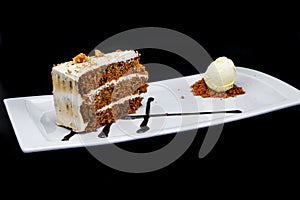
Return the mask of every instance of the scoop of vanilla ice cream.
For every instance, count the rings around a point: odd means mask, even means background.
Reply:
[[[208,87],[213,90],[217,92],[224,92],[232,88],[236,78],[236,68],[232,60],[227,58],[228,57],[223,56],[218,58],[209,65],[206,71],[203,76],[205,82]]]

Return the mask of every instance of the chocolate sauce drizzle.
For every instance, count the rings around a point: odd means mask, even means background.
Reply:
[[[77,134],[77,133],[73,131],[72,130],[69,134],[65,135],[63,139],[60,141],[69,141],[70,138],[76,134]]]
[[[112,123],[107,123],[109,124],[106,124],[98,136],[100,138],[104,138],[108,137],[109,132],[110,130],[110,126],[111,128]]]
[[[242,111],[240,110],[219,111],[206,111],[202,112],[186,113],[170,113],[158,114],[154,114],[150,115],[150,112],[151,102],[155,100],[154,99],[153,97],[149,97],[147,101],[145,115],[138,115],[128,118],[124,118],[127,119],[135,119],[143,117],[144,119],[140,125],[140,129],[139,129],[135,132],[139,133],[143,133],[151,129],[147,126],[150,117],[170,116],[178,116],[191,115],[208,114],[227,113],[242,113]],[[108,137],[112,123],[107,123],[99,134],[98,137],[100,138],[104,138]],[[70,138],[76,134],[77,134],[77,132],[71,131],[70,133],[63,137],[62,141],[68,141]]]
[[[147,125],[150,117],[150,112],[151,102],[155,100],[153,99],[155,98],[152,97],[148,98],[146,107],[146,111],[143,122],[140,125],[140,129],[139,129],[135,132],[139,133],[143,133],[149,130],[150,129]]]

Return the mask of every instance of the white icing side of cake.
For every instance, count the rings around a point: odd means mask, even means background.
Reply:
[[[107,66],[111,64],[120,62],[129,61],[139,56],[139,52],[132,50],[126,50],[124,51],[120,51],[108,53],[103,56],[99,57],[93,56],[88,57],[88,60],[82,63],[75,63],[72,61],[67,62],[56,65],[53,69],[58,71],[75,80],[78,81],[79,77],[88,71],[91,70],[98,68],[98,67]]]
[[[78,91],[78,87],[76,87],[77,83],[72,79],[59,72],[54,70],[52,71],[53,85],[53,98],[55,107],[56,117],[56,124],[61,125],[71,128],[75,131],[79,132],[84,131],[87,125],[88,124],[84,123],[80,112],[80,107],[82,104],[82,99]]]
[[[56,124],[61,125],[69,127],[76,131],[80,132],[85,130],[87,123],[84,123],[80,111],[80,107],[82,103],[82,100],[79,94],[78,95],[66,93],[67,92],[58,92],[55,94],[54,101],[56,109]],[[69,105],[69,109],[65,108],[68,103]]]

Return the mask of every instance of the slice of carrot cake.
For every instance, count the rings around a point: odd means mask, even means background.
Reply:
[[[88,132],[95,131],[103,125],[115,122],[126,114],[130,113],[135,113],[140,106],[143,98],[142,94],[147,92],[148,82],[148,73],[145,68],[140,62],[140,54],[134,50],[117,51],[105,54],[98,50],[95,50],[95,56],[87,56],[81,53],[74,57],[72,61],[65,62],[54,66],[52,70],[53,96],[56,115],[56,124],[62,126],[70,128],[75,132]]]

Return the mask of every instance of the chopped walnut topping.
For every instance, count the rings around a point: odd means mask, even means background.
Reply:
[[[69,74],[71,74],[73,72],[70,70],[68,68],[66,72]]]
[[[114,51],[116,52],[122,52],[122,50],[121,49],[117,49],[117,50]]]
[[[88,57],[83,53],[81,53],[79,54],[73,58],[73,61],[76,63],[82,63],[87,60],[88,60]]]
[[[99,50],[97,49],[95,49],[95,56],[98,57],[103,57],[105,54]]]

